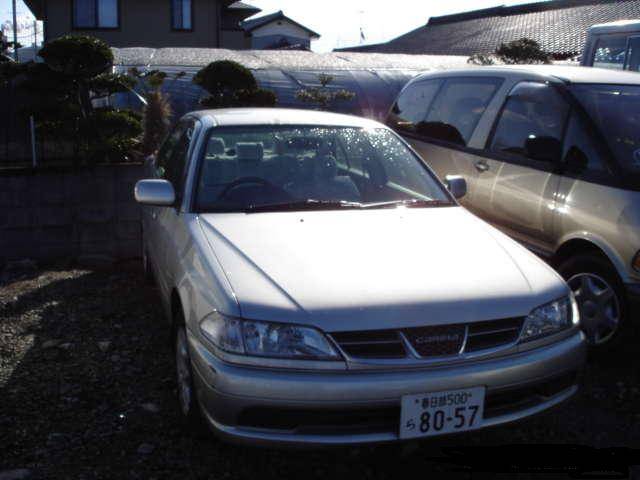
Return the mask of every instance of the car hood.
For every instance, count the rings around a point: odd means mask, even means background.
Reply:
[[[203,214],[198,219],[215,257],[212,261],[219,261],[236,296],[240,315],[246,318],[314,325],[327,331],[362,329],[401,328],[421,325],[458,323],[524,316],[537,306],[567,294],[568,290],[561,278],[548,266],[528,251],[461,207],[296,212]]]

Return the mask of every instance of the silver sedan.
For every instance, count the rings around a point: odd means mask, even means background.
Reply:
[[[574,298],[566,283],[544,262],[457,204],[456,199],[466,194],[465,180],[451,176],[444,186],[403,140],[382,124],[359,118],[327,113],[274,109],[240,109],[197,112],[184,117],[149,164],[149,179],[138,182],[135,194],[143,209],[143,246],[145,271],[157,283],[174,338],[180,413],[191,426],[207,424],[222,438],[245,443],[327,445],[394,441],[475,430],[524,418],[564,402],[577,391],[576,379],[585,359],[585,343]]]

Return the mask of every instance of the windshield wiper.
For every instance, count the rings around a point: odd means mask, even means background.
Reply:
[[[435,200],[411,199],[406,199],[404,200],[398,200],[383,202],[371,203],[363,205],[363,208],[367,209],[372,208],[372,209],[379,208],[388,208],[402,206],[409,208],[440,207],[438,206],[450,206],[454,205],[451,201]]]
[[[349,208],[355,209],[360,208],[364,208],[362,204],[357,202],[341,201],[328,201],[313,199],[306,199],[306,200],[276,203],[249,205],[242,210],[246,213],[255,213],[277,211],[294,211],[317,210],[331,210]]]

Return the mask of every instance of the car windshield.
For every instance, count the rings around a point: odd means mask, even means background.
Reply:
[[[634,176],[640,175],[640,86],[623,85],[586,84],[569,87],[574,95],[583,106],[601,130],[621,168]]]
[[[455,204],[439,182],[410,150],[388,129],[366,129],[345,127],[288,126],[217,127],[210,132],[200,171],[197,190],[196,209],[202,212],[253,212],[289,210],[360,208],[384,208],[400,205],[412,207],[442,206]]]

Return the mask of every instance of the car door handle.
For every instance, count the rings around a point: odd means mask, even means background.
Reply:
[[[489,165],[483,160],[481,160],[474,163],[475,167],[478,171],[483,172],[489,170]]]

